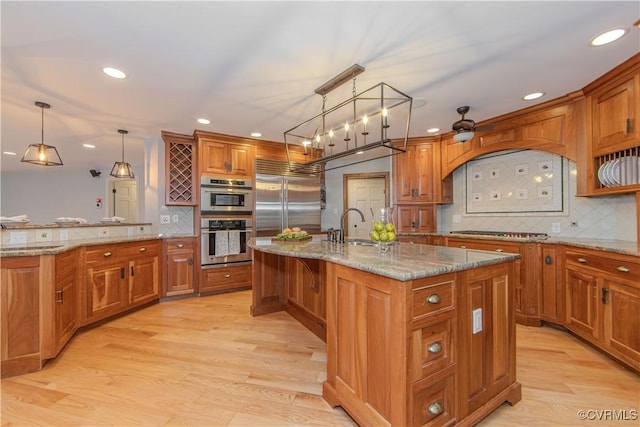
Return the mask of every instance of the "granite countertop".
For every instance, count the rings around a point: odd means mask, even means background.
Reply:
[[[116,243],[134,242],[138,241],[153,240],[164,238],[156,235],[138,235],[140,236],[122,237],[111,237],[95,239],[82,239],[63,241],[58,241],[39,243],[8,245],[0,246],[0,258],[26,256],[53,255],[64,252],[68,250],[83,246],[91,246]],[[173,236],[167,236],[168,239]]]
[[[40,229],[45,228],[47,229],[64,228],[98,227],[121,226],[138,226],[142,225],[151,227],[152,223],[142,223],[114,222],[108,221],[110,222],[86,223],[61,223],[39,224],[33,224],[29,223],[21,224],[2,224],[2,230],[21,230]]]
[[[583,238],[561,237],[519,237],[507,236],[477,235],[461,234],[453,232],[449,233],[444,233],[406,232],[397,234],[400,236],[430,236],[449,237],[484,240],[499,240],[517,242],[532,242],[565,245],[588,249],[599,250],[606,252],[617,253],[625,255],[640,256],[640,243],[629,241],[603,239]]]
[[[391,246],[388,252],[381,254],[376,246],[372,246],[331,243],[323,240],[323,236],[314,236],[312,241],[296,243],[273,243],[269,237],[253,238],[249,241],[248,245],[255,250],[278,255],[305,258],[321,259],[398,280],[403,281],[438,275],[490,265],[497,264],[520,258],[520,255],[463,249],[438,246],[397,243]]]

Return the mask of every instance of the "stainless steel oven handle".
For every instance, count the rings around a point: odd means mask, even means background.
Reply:
[[[218,230],[214,230],[202,229],[202,234],[212,234],[220,232],[225,232],[236,231],[244,233],[251,233],[254,231],[247,229],[234,229]]]

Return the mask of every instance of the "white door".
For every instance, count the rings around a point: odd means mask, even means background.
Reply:
[[[371,208],[375,209],[386,206],[385,187],[385,178],[349,178],[347,185],[347,194],[348,208],[356,208],[363,212],[366,221],[361,223],[361,219],[357,212],[349,212],[348,214],[345,237],[356,238],[368,239],[372,221]]]
[[[124,222],[138,222],[137,188],[136,180],[113,180],[111,187],[111,215],[125,218]]]

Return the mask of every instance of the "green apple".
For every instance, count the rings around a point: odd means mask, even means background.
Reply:
[[[391,231],[390,231],[386,233],[388,237],[388,241],[390,242],[395,241],[396,237],[396,236],[395,232]]]
[[[390,222],[385,225],[386,232],[393,232],[395,231],[395,227],[393,223]]]
[[[374,230],[373,229],[370,233],[370,238],[375,241],[381,240],[378,232]]]
[[[379,220],[376,220],[373,224],[373,230],[374,230],[378,232],[385,230],[385,226],[383,222]]]
[[[385,231],[383,231],[379,233],[379,240],[383,242],[384,242],[388,241],[388,233]]]

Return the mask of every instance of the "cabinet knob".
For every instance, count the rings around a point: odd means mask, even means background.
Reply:
[[[105,257],[109,257],[113,254],[110,252],[106,252],[102,255]]]
[[[495,249],[496,252],[504,252],[504,250],[500,248]]]
[[[434,415],[440,415],[444,410],[444,406],[441,401],[436,401],[429,405],[428,410],[429,414]]]
[[[230,278],[231,276],[231,274],[225,274],[225,278]]]
[[[144,252],[148,249],[145,247],[141,247],[139,250],[139,252]]]
[[[466,245],[460,245],[460,248],[465,249],[467,248]]]
[[[630,272],[630,269],[624,266],[618,266],[616,269],[621,272],[626,273]]]
[[[441,300],[440,296],[436,293],[435,293],[428,296],[426,301],[431,304],[438,304],[442,301]]]
[[[440,341],[436,341],[436,342],[430,344],[427,349],[428,349],[428,352],[434,354],[440,353],[442,350],[442,345]]]
[[[191,265],[189,266],[193,265],[193,258],[189,258],[188,263],[188,265]]]
[[[175,246],[178,248],[183,248],[184,246],[184,244],[179,244]]]
[[[584,258],[581,257],[577,259],[578,262],[583,263],[587,263],[587,260]]]

